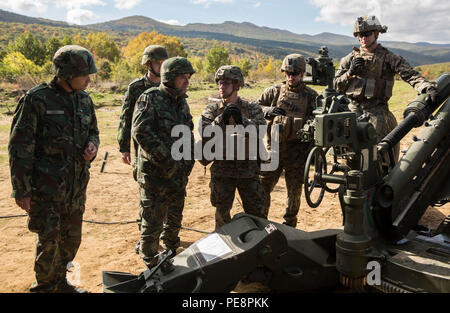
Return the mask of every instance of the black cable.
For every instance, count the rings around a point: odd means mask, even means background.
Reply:
[[[95,224],[108,225],[128,224],[137,223],[137,221],[133,221],[115,222],[102,222],[87,220],[83,220],[83,222]],[[201,233],[210,234],[211,232],[200,230],[184,226],[181,226],[182,229],[193,231]],[[24,217],[28,216],[27,214],[23,214],[21,215],[14,215],[4,216],[0,216],[0,218],[11,218]]]
[[[0,218],[9,218],[24,217],[29,215],[25,214],[22,214],[24,215],[14,215],[4,216],[0,216]]]

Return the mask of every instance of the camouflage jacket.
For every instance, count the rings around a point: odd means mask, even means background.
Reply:
[[[147,78],[147,75],[144,75],[143,77],[136,79],[130,83],[126,92],[124,98],[120,119],[118,131],[118,140],[120,152],[131,152],[130,147],[131,136],[132,120],[135,104],[140,95],[146,90],[152,87],[158,87],[160,83],[154,83]],[[137,153],[137,143],[134,142],[135,153]]]
[[[76,199],[85,200],[86,187],[89,180],[89,170],[91,161],[84,160],[83,153],[89,141],[99,147],[99,134],[93,102],[87,93],[83,91],[68,93],[53,80],[51,83],[38,85],[30,90],[20,99],[13,118],[8,149],[12,184],[12,197],[17,198],[30,197],[35,200],[73,203]]]
[[[258,176],[260,171],[258,161],[254,160],[215,160],[211,168],[211,175],[223,177],[240,178],[252,178]],[[212,99],[213,101],[209,103],[202,113],[200,124],[202,128],[202,134],[205,127],[209,125],[216,125],[221,126],[224,136],[226,132],[222,114],[227,105],[220,99]],[[262,110],[256,103],[246,101],[239,98],[236,104],[241,110],[243,118],[243,126],[253,125],[257,126],[256,130],[258,131],[258,125],[265,125],[266,123]],[[205,165],[210,162],[202,160],[201,164]],[[204,144],[208,139],[203,136],[202,140]],[[224,142],[224,153],[226,144]]]
[[[271,130],[272,123],[282,124],[285,130],[280,130],[280,147],[281,157],[283,158],[286,151],[292,151],[293,148],[304,149],[306,145],[302,144],[295,134],[295,132],[302,128],[306,120],[311,118],[314,104],[318,95],[316,91],[309,87],[304,83],[300,83],[298,87],[293,88],[288,86],[287,82],[283,82],[267,88],[263,92],[258,100],[258,103],[262,108],[265,117],[268,121],[267,139],[268,139],[267,145],[270,150]],[[267,115],[269,109],[275,106],[283,107],[288,115],[286,117],[282,116],[271,118]],[[299,108],[297,112],[293,112],[285,105],[286,101],[294,105]],[[293,117],[300,117],[302,118],[301,124],[293,123]],[[285,137],[282,132],[290,131],[291,135],[285,134]],[[296,113],[301,113],[301,115],[297,116]]]
[[[368,53],[356,48],[341,60],[339,69],[336,73],[334,80],[334,85],[337,90],[346,93],[353,102],[364,108],[368,108],[379,106],[385,106],[387,109],[387,103],[392,94],[395,74],[399,74],[401,78],[409,84],[420,93],[421,93],[432,84],[411,67],[404,58],[391,52],[379,43],[373,53]],[[352,60],[357,57],[361,57],[365,60],[363,73],[355,77],[349,77],[346,74],[350,67]]]
[[[269,108],[280,104],[278,102],[283,85],[286,85],[286,81],[267,88],[266,88],[259,98],[257,102],[261,107],[264,113],[264,115],[268,120],[267,113]],[[315,100],[318,95],[316,91],[302,83],[298,87],[294,88],[287,87],[290,92],[299,94],[303,99],[304,97],[308,107],[306,111],[306,116],[309,117],[312,112],[312,104],[315,103]]]
[[[146,90],[138,99],[136,103],[136,108],[133,118],[132,135],[134,140],[139,144],[139,148],[137,166],[137,179],[139,184],[143,187],[150,190],[171,189],[180,189],[185,188],[190,173],[194,164],[194,139],[192,131],[194,126],[188,105],[185,99],[188,95],[178,96],[174,96],[173,90],[162,84],[158,87],[154,87]],[[180,138],[171,136],[172,128],[177,125],[186,125],[190,129],[189,138],[191,149],[189,159],[174,160],[171,153],[172,145]]]

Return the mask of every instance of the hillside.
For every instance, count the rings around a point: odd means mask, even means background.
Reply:
[[[416,70],[422,74],[422,75],[428,79],[433,80],[434,80],[443,74],[450,71],[450,62],[446,62],[444,63],[430,64],[418,66],[414,68]]]
[[[55,26],[69,26],[69,24],[65,22],[57,21],[50,20],[41,18],[35,18],[22,15],[6,11],[0,9],[0,22],[11,22],[15,23],[32,24],[39,24]]]
[[[247,22],[240,23],[229,21],[218,24],[193,23],[182,26],[169,25],[144,16],[132,16],[116,20],[82,26],[72,25],[62,22],[33,18],[0,10],[0,47],[4,46],[22,32],[31,31],[41,38],[47,38],[55,34],[61,36],[68,35],[72,36],[77,33],[86,34],[93,31],[106,31],[121,46],[126,45],[129,39],[141,32],[147,32],[156,31],[165,35],[178,36],[190,54],[201,56],[215,43],[219,42],[228,47],[232,54],[239,54],[243,53],[246,58],[255,55],[271,56],[277,59],[282,59],[287,54],[296,52],[309,56],[315,56],[320,47],[324,45],[328,46],[331,57],[337,61],[351,51],[353,45],[357,44],[355,37],[339,35],[328,32],[321,33],[316,35],[296,34],[286,30],[258,26]],[[380,42],[396,53],[400,54],[413,66],[424,64],[450,62],[450,45],[435,45],[427,43]]]

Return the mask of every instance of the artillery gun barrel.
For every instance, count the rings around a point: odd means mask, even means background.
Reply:
[[[418,175],[423,165],[446,136],[448,136],[450,131],[450,99],[447,99],[438,112],[433,120],[429,122],[422,132],[386,178],[385,183],[381,188],[377,196],[377,201],[382,207],[387,208],[392,206],[401,196],[407,188],[405,187],[412,181],[414,177]]]
[[[414,127],[420,127],[433,111],[434,112],[439,105],[450,96],[450,74],[447,73],[442,75],[436,80],[439,97],[438,101],[432,106],[427,105],[426,100],[427,95],[425,94],[420,95],[413,100],[407,107],[404,112],[404,120],[393,130],[385,137],[381,141],[379,145],[380,152],[384,152],[398,144],[403,137]]]

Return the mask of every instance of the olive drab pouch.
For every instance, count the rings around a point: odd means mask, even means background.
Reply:
[[[286,85],[282,85],[280,92],[280,95],[276,106],[283,108],[286,112],[286,116],[276,116],[273,121],[273,125],[278,124],[279,128],[280,144],[295,140],[299,139],[297,134],[303,127],[306,119],[307,101],[307,97],[300,92],[296,92],[288,91]]]
[[[280,143],[285,143],[294,140],[299,139],[297,132],[302,129],[304,123],[302,118],[300,118],[289,116],[276,116],[273,121],[273,124],[279,125],[279,139]],[[275,135],[272,132],[271,136]]]

